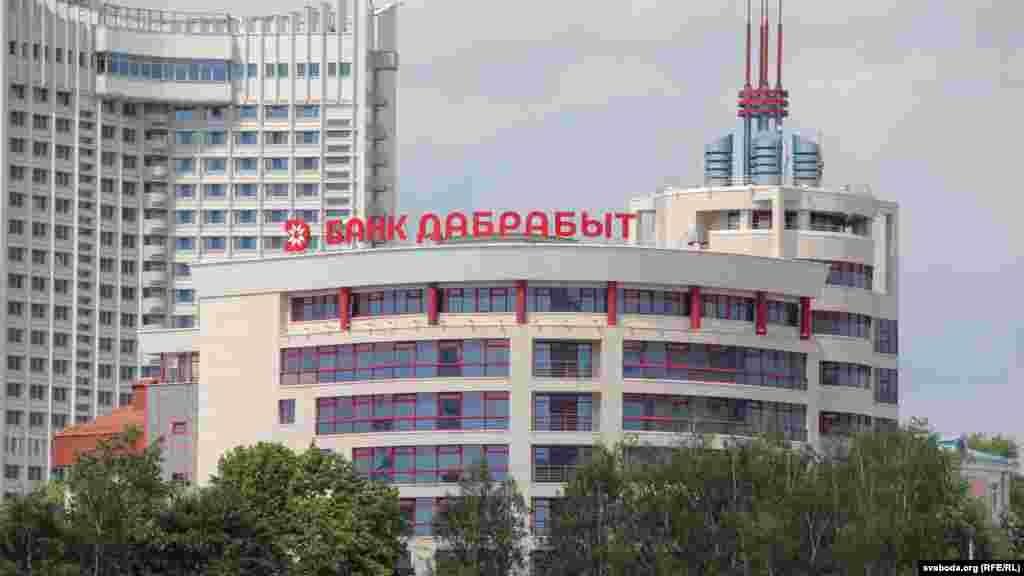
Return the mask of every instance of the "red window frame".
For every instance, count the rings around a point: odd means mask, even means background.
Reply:
[[[690,398],[685,396],[650,394],[624,394],[624,403],[628,401],[636,401],[644,403],[646,412],[647,401],[652,400],[656,402],[663,399],[671,400],[673,407],[681,405],[685,406],[689,406],[690,402]],[[623,424],[631,422],[673,423],[693,419],[692,417],[684,419],[669,417],[662,417],[650,415],[638,416],[627,416],[623,413]]]
[[[416,415],[417,394],[369,395],[329,397],[317,398],[317,426],[323,423],[331,424],[333,428],[340,424],[352,424],[353,429],[359,424],[367,423],[371,424],[379,422],[410,422],[412,427],[405,429],[394,426],[387,430],[377,430],[317,433],[317,435],[379,433],[394,432],[409,432],[417,430],[415,423],[422,421],[433,421],[436,425],[428,430],[465,430],[469,431],[486,430],[508,430],[509,416],[498,416],[489,412],[489,401],[510,399],[510,393],[503,391],[483,392],[481,398],[483,414],[479,416],[464,416],[464,392],[449,392],[435,393],[435,415]],[[351,418],[337,417],[326,419],[321,417],[321,409],[329,407],[333,410],[337,405],[347,403],[351,405]],[[441,406],[444,398],[457,398],[459,403],[459,416],[441,416]],[[390,399],[392,416],[377,416],[373,415],[377,400],[384,398]],[[438,426],[441,421],[457,420],[461,425],[457,428],[442,428]],[[482,421],[482,426],[475,428],[468,428],[463,423],[468,419]],[[412,406],[411,415],[399,415],[398,405]],[[359,415],[359,408],[367,405],[370,416],[364,417]],[[504,425],[489,426],[493,421]]]
[[[487,288],[488,293],[489,309],[491,312],[495,312],[495,303],[499,297],[504,299],[504,304],[497,313],[507,313],[513,311],[514,298],[512,298],[510,288],[499,287],[497,288]]]
[[[404,514],[407,509],[411,509],[411,513],[410,517],[413,534],[417,536],[428,536],[433,534],[433,524],[439,513],[439,498],[404,498],[400,500],[400,511]],[[426,522],[418,522],[416,514],[418,507],[418,502],[430,500],[432,511],[430,520]],[[421,534],[416,530],[423,526],[425,529]]]
[[[704,294],[702,297],[702,312],[704,316],[709,318],[742,321],[753,322],[756,318],[756,314],[752,311],[755,304],[755,299],[746,297],[716,294]],[[751,310],[751,318],[734,317],[733,310],[736,305]],[[707,313],[703,308],[710,304],[713,313]],[[723,315],[718,312],[724,307],[725,313]]]
[[[772,214],[771,210],[754,210],[752,216],[752,228],[758,230],[767,230],[772,229]],[[767,226],[762,227],[762,223],[759,221],[763,219],[767,221]]]
[[[462,288],[443,288],[442,312],[447,313],[464,313],[475,312],[475,298],[471,298],[472,302],[467,309],[467,299],[466,290]],[[453,312],[449,304],[452,298],[458,298],[461,302],[462,309]]]
[[[187,435],[187,421],[172,421],[170,427],[172,435]]]
[[[401,446],[353,448],[352,459],[354,464],[360,460],[366,460],[368,464],[368,472],[371,479],[382,472],[373,468],[377,450],[384,450],[393,466],[382,475],[388,476],[386,482],[392,482],[397,473],[410,476],[409,484],[418,484],[417,479],[421,473],[430,474],[436,479],[422,484],[442,484],[459,482],[465,467],[464,454],[466,446],[481,447],[481,457],[486,461],[491,454],[504,454],[506,464],[499,466],[489,466],[490,473],[502,472],[507,476],[509,469],[508,457],[510,448],[506,445],[470,445]],[[425,448],[434,450],[436,467],[432,469],[419,469],[416,464],[416,452]],[[410,456],[411,468],[403,470],[396,469],[394,465],[399,454],[406,454]],[[457,464],[443,467],[440,462],[443,456],[456,456]]]
[[[480,367],[482,374],[474,377],[506,377],[510,361],[507,352],[502,361],[490,361],[490,353],[494,350],[510,349],[510,341],[501,339],[473,339],[469,340],[439,340],[427,341],[435,344],[435,361],[421,361],[417,359],[417,345],[422,342],[412,341],[349,345],[334,345],[315,347],[289,348],[281,350],[281,381],[283,385],[293,375],[299,375],[289,385],[318,384],[320,372],[350,373],[351,378],[328,380],[324,382],[348,382],[403,378],[464,377],[461,373],[467,365]],[[467,364],[464,360],[464,347],[466,342],[480,342],[481,356],[479,363]],[[391,347],[391,360],[378,364],[374,359],[379,347]],[[454,350],[457,360],[441,362],[441,349]],[[387,375],[387,370],[396,368],[409,368],[410,375],[401,376]],[[321,357],[334,355],[337,359],[333,367],[321,367]],[[418,368],[435,368],[433,375],[423,376],[416,374]],[[441,368],[459,368],[459,374],[439,374]],[[409,363],[397,359],[398,351],[405,351],[409,356]],[[308,354],[313,356],[315,367],[308,368],[304,366]],[[361,372],[370,374],[363,378],[357,378]],[[361,356],[370,358],[365,362],[360,361]],[[492,370],[505,373],[487,374]],[[350,358],[352,366],[346,365]]]
[[[785,354],[783,364],[788,367],[791,363],[790,356],[799,353],[711,344],[695,344],[705,346],[709,366],[695,366],[688,363],[673,363],[674,352],[689,355],[691,343],[665,343],[665,362],[650,362],[646,360],[647,353],[645,349],[645,344],[662,344],[658,342],[636,341],[625,341],[624,352],[640,352],[640,363],[631,362],[625,353],[623,357],[623,369],[637,369],[654,368],[665,369],[667,373],[673,370],[687,370],[687,381],[735,383],[737,378],[717,380],[713,378],[715,374],[739,375],[743,373],[761,377],[768,381],[781,381],[786,382],[796,377],[788,373],[765,369],[765,364],[771,360],[774,354]],[[747,371],[744,366],[730,367],[714,366],[712,360],[721,350],[734,350],[742,353],[744,365],[747,352],[754,351],[760,355],[761,363],[759,371]],[[694,373],[712,377],[694,378]],[[674,379],[664,375],[664,379]],[[797,362],[798,356],[791,361]],[[806,360],[803,368],[806,370]]]
[[[339,303],[337,294],[321,294],[313,295],[297,296],[290,298],[290,318],[291,322],[307,322],[331,320],[335,320],[339,318]],[[307,303],[314,306],[319,305],[323,310],[330,304],[334,304],[334,309],[333,313],[329,313],[325,312],[322,318],[306,318],[304,311]]]

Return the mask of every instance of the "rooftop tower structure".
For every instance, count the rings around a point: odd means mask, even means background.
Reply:
[[[711,186],[738,183],[767,184],[780,184],[788,179],[794,183],[815,186],[820,183],[822,163],[819,144],[795,134],[787,138],[783,131],[783,122],[789,115],[789,93],[782,84],[783,44],[782,0],[777,0],[777,30],[776,69],[774,86],[770,78],[770,53],[769,0],[760,0],[759,42],[757,52],[756,79],[753,75],[751,0],[746,1],[745,82],[738,94],[738,116],[742,122],[738,163],[734,151],[734,145],[737,139],[733,134],[722,136],[705,146],[705,183]],[[791,143],[788,153],[785,146],[788,139]]]

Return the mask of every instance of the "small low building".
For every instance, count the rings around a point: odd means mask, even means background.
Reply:
[[[156,440],[162,443],[162,469],[165,480],[191,481],[194,477],[195,416],[197,412],[197,390],[193,382],[164,383],[152,378],[140,380],[133,385],[133,397],[130,403],[92,421],[69,427],[54,436],[52,459],[55,477],[61,478],[68,467],[74,464],[80,454],[96,449],[100,442],[126,432],[133,427],[138,428],[141,433],[132,447],[139,452]]]
[[[982,500],[991,513],[994,522],[999,522],[1003,514],[1010,506],[1011,483],[1018,466],[1016,461],[991,453],[970,449],[967,445],[966,437],[947,439],[940,442],[941,447],[958,452],[961,477],[968,483],[969,494]]]

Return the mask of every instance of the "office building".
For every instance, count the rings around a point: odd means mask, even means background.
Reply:
[[[137,345],[137,329],[196,326],[196,309],[189,268],[197,261],[258,258],[283,251],[285,221],[297,217],[312,225],[314,250],[342,249],[319,242],[321,220],[393,212],[395,204],[395,98],[397,10],[393,4],[374,8],[365,0],[342,0],[264,17],[237,18],[230,15],[137,9],[94,1],[4,0],[0,38],[5,54],[0,61],[0,192],[0,258],[4,364],[2,372],[5,446],[0,490],[21,491],[43,480],[51,466],[48,438],[68,425],[87,421],[130,402],[132,380],[148,372]]]

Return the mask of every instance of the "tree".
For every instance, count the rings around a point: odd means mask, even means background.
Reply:
[[[519,572],[526,565],[526,540],[529,535],[526,524],[527,506],[513,479],[494,481],[485,459],[478,466],[470,467],[459,480],[457,496],[449,498],[435,522],[435,536],[439,544],[435,572],[439,576],[505,576]]]
[[[60,494],[50,487],[43,487],[25,495],[12,495],[5,500],[0,511],[0,574],[10,574],[68,576],[80,574],[75,564],[66,560],[68,529],[61,504]]]
[[[990,436],[985,434],[977,433],[972,433],[967,438],[967,446],[972,449],[993,454],[1010,459],[1017,459],[1019,454],[1018,445],[1015,439],[1001,435]]]
[[[627,480],[623,465],[622,447],[612,451],[603,446],[594,446],[590,463],[577,469],[564,491],[564,497],[552,512],[551,527],[544,554],[547,558],[545,569],[551,575],[611,576],[621,568],[625,551],[622,547],[623,541],[616,532],[630,516],[626,503]]]
[[[272,574],[284,571],[311,575],[390,576],[398,559],[405,549],[404,532],[396,491],[388,486],[362,478],[343,457],[312,447],[299,455],[281,445],[262,443],[255,446],[236,448],[222,457],[211,485],[238,503],[240,518],[250,519],[259,530],[252,536],[265,551],[266,572],[245,572]]]
[[[277,574],[284,570],[286,564],[272,554],[262,543],[261,537],[269,538],[251,515],[240,511],[242,507],[237,494],[211,487],[177,493],[160,514],[149,533],[140,535],[139,546],[143,549],[134,568],[136,574],[174,574],[184,576],[243,574]]]
[[[134,562],[132,552],[137,548],[131,545],[133,538],[152,531],[152,523],[165,505],[172,489],[170,485],[162,480],[160,466],[160,446],[156,443],[139,452],[134,448],[141,432],[135,427],[124,433],[100,442],[95,450],[81,454],[71,468],[66,485],[68,493],[67,506],[68,520],[83,572],[97,576],[122,573]]]

